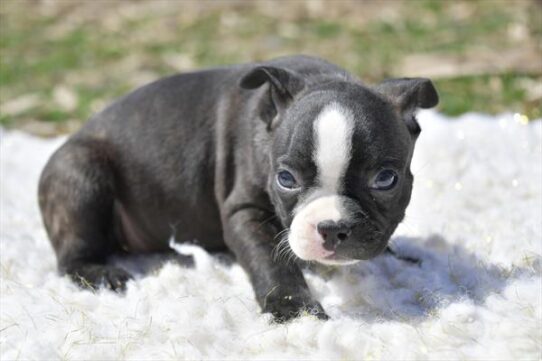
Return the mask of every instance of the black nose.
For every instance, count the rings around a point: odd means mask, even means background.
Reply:
[[[317,224],[317,230],[324,240],[324,245],[323,245],[326,250],[334,250],[338,244],[342,242],[347,240],[351,232],[350,227],[343,222],[337,222],[329,220],[321,222]]]

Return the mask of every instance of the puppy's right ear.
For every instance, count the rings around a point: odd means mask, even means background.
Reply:
[[[281,68],[269,66],[258,66],[250,71],[241,79],[239,84],[241,88],[250,90],[259,88],[263,86],[268,86],[258,106],[261,119],[267,124],[267,129],[270,130],[275,126],[276,120],[280,114],[294,98],[305,86],[303,79],[299,76],[291,71]]]
[[[431,80],[426,78],[398,78],[396,79],[389,79],[382,82],[375,87],[377,91],[387,97],[394,105],[399,114],[402,116],[409,130],[415,139],[420,134],[421,129],[415,117],[416,110],[420,108],[424,109],[431,108],[437,105],[439,101],[439,96]]]

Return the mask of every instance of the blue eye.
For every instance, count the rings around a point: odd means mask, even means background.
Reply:
[[[289,172],[284,170],[278,172],[277,177],[277,181],[280,186],[287,189],[293,189],[298,187],[295,177]]]
[[[390,190],[396,185],[398,180],[398,176],[396,172],[390,169],[384,169],[377,174],[372,183],[371,188],[378,190]]]

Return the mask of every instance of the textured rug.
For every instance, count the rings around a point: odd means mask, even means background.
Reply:
[[[196,268],[188,268],[156,258],[135,257],[116,261],[136,274],[123,297],[104,289],[95,293],[81,290],[55,272],[55,257],[44,232],[36,202],[37,178],[47,158],[64,139],[43,140],[15,131],[1,131],[0,272],[0,356],[1,360],[91,359],[95,360],[206,359],[339,359],[343,360],[400,359],[540,359],[542,336],[542,121],[527,123],[523,116],[510,114],[494,117],[472,113],[451,120],[431,111],[419,115],[423,131],[419,140],[412,168],[416,178],[412,202],[404,222],[395,233],[392,243],[398,254],[420,258],[423,262],[418,267],[386,255],[351,266],[305,271],[311,288],[333,320],[325,322],[306,316],[284,325],[270,324],[270,316],[260,314],[246,275],[239,266],[211,256],[197,246],[184,246],[181,251],[194,254]]]

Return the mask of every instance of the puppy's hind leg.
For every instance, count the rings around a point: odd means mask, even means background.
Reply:
[[[113,208],[115,193],[115,185],[113,172],[109,159],[106,146],[95,140],[72,139],[59,149],[51,158],[42,173],[39,185],[39,204],[46,229],[57,257],[59,271],[63,274],[67,274],[81,286],[94,289],[102,285],[115,290],[123,290],[130,275],[122,269],[106,265],[107,257],[118,248],[118,242],[113,231]]]

